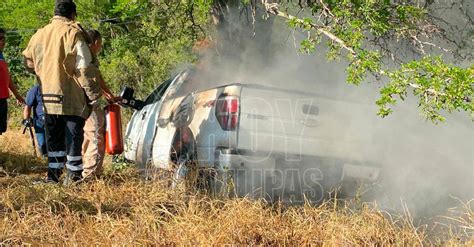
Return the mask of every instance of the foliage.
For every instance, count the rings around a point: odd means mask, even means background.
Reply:
[[[392,111],[386,105],[395,103],[394,97],[397,96],[403,100],[407,95],[407,90],[411,88],[414,95],[419,98],[419,106],[426,115],[427,118],[435,122],[445,120],[439,113],[442,109],[449,112],[456,111],[465,111],[472,114],[474,111],[474,103],[472,99],[474,87],[474,64],[469,68],[465,69],[444,63],[440,57],[429,57],[429,56],[417,61],[413,61],[402,65],[400,69],[388,73],[388,77],[392,80],[381,89],[381,98],[376,102],[380,107],[379,115],[386,116]]]
[[[39,0],[35,1],[23,0],[3,0],[0,4],[0,27],[9,30],[9,41],[15,40],[16,42],[11,45],[24,47],[27,45],[29,38],[34,32],[38,28],[47,23],[53,14],[53,10],[50,0]]]
[[[191,50],[195,41],[203,37],[203,31],[206,26],[208,18],[209,1],[160,1],[154,2],[143,0],[85,0],[76,2],[78,9],[78,21],[82,23],[83,27],[98,29],[104,38],[104,50],[99,57],[101,64],[101,69],[108,84],[117,93],[123,85],[134,86],[139,97],[144,97],[162,81],[168,77],[177,66],[191,62],[196,58]],[[21,91],[25,92],[33,83],[33,78],[28,75],[23,68],[21,52],[26,46],[32,34],[39,28],[47,24],[53,13],[53,2],[49,0],[34,1],[30,0],[7,0],[0,2],[0,26],[7,29],[8,44],[5,53],[12,73]]]
[[[191,62],[195,59],[191,49],[195,41],[199,38],[197,24],[190,21],[187,13],[189,5],[185,4],[149,4],[147,0],[143,4],[147,5],[148,10],[147,15],[137,17],[134,26],[128,25],[128,29],[134,28],[132,32],[125,29],[110,32],[108,47],[104,52],[104,56],[101,60],[102,69],[107,79],[116,87],[126,85],[134,87],[142,98],[162,81],[179,65]],[[205,13],[198,13],[201,19],[196,19],[199,25],[205,25],[204,21],[206,14]],[[122,16],[125,20],[129,18],[129,14]],[[136,14],[132,10],[131,14]]]
[[[310,33],[309,37],[301,42],[301,50],[310,53],[315,52],[317,46],[324,42],[328,46],[327,59],[346,58],[349,62],[347,69],[347,82],[357,84],[374,78],[381,82],[387,82],[380,91],[380,98],[377,102],[380,116],[385,117],[391,113],[390,105],[396,104],[397,99],[404,100],[410,92],[419,99],[419,108],[426,118],[436,123],[443,120],[442,111],[465,111],[473,117],[474,79],[472,63],[472,51],[461,56],[456,52],[466,48],[454,42],[440,25],[439,17],[434,16],[428,0],[424,5],[418,1],[401,1],[401,3],[390,1],[371,1],[349,0],[340,1],[328,0],[308,1],[304,4],[298,1],[298,6],[303,10],[311,10],[311,16],[297,17],[281,11],[279,7],[291,10],[292,3],[297,1],[282,2],[281,6],[267,3],[265,7],[270,13],[287,18],[290,27],[304,30]],[[471,62],[470,67],[449,64],[449,60],[463,61]],[[451,50],[450,59],[443,59],[435,54]],[[473,26],[472,20],[466,15],[465,20],[467,28]],[[445,47],[432,43],[435,36]],[[458,2],[459,8],[463,8],[462,2]],[[403,47],[412,53],[403,52]]]
[[[262,1],[267,12],[287,18],[290,27],[307,31],[310,36],[301,42],[301,51],[310,53],[322,50],[317,48],[322,45],[328,47],[326,56],[330,60],[347,58],[347,81],[354,84],[374,80],[382,83],[379,101],[379,115],[383,117],[391,114],[391,105],[413,93],[418,99],[421,112],[429,119],[435,122],[443,120],[443,112],[464,111],[474,117],[472,103],[474,87],[472,65],[460,66],[460,60],[472,64],[472,50],[467,42],[455,42],[472,36],[472,18],[464,17],[468,30],[450,35],[443,26],[449,23],[433,14],[435,10],[443,8],[443,4],[430,1],[411,1],[311,0],[306,1]],[[253,16],[259,1],[229,0],[186,0],[174,1],[120,0],[77,0],[79,19],[85,27],[99,29],[105,38],[105,48],[100,58],[103,74],[116,93],[123,85],[135,86],[139,97],[143,97],[167,77],[177,66],[195,61],[196,57],[192,52],[193,44],[213,32],[210,26],[210,12],[213,17],[230,6],[240,8],[242,14],[247,6],[251,6]],[[26,75],[22,66],[21,52],[36,29],[46,24],[51,16],[53,7],[51,1],[5,0],[0,3],[0,26],[7,28],[9,44],[5,53],[9,60],[11,69],[23,92],[33,83],[33,79]],[[301,17],[288,14],[280,9],[290,12],[300,9]],[[435,44],[432,40],[441,40],[440,44]],[[226,18],[221,12],[220,18]]]

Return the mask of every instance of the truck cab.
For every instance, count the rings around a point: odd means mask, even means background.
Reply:
[[[135,162],[141,170],[158,169],[171,171],[175,180],[183,180],[191,167],[201,170],[212,170],[212,183],[215,188],[232,187],[233,193],[240,196],[264,197],[274,201],[289,198],[293,201],[321,201],[332,187],[344,186],[354,189],[359,182],[370,183],[376,182],[380,171],[378,167],[348,154],[347,150],[359,146],[357,138],[351,139],[346,136],[358,136],[341,121],[352,116],[344,116],[336,110],[342,107],[350,107],[355,102],[348,102],[332,99],[324,95],[257,84],[223,83],[219,86],[196,91],[182,90],[191,83],[201,83],[192,77],[192,71],[184,71],[165,81],[152,92],[144,102],[143,107],[134,113],[127,127],[125,142],[125,157]]]

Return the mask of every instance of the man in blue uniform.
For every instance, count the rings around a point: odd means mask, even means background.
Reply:
[[[26,101],[26,105],[24,109],[23,115],[24,121],[23,119],[23,124],[27,127],[34,127],[37,141],[40,152],[43,156],[47,156],[47,150],[46,145],[44,124],[45,122],[45,115],[43,109],[43,103],[40,91],[39,85],[36,85],[30,89],[27,94]],[[31,118],[31,114],[33,110],[33,118]]]

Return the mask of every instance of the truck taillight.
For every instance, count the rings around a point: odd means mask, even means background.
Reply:
[[[239,115],[239,101],[238,97],[234,96],[223,96],[218,99],[216,105],[216,116],[218,121],[220,125],[223,130],[233,130],[237,129],[238,125]]]

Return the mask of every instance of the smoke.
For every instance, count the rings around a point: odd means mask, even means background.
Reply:
[[[347,65],[346,61],[327,61],[324,45],[318,46],[313,54],[308,55],[298,52],[298,44],[305,34],[289,29],[283,21],[274,18],[264,21],[257,20],[254,26],[242,18],[238,11],[229,11],[226,23],[221,25],[214,45],[202,53],[196,83],[188,90],[195,91],[235,82],[259,84],[313,93],[342,102],[329,105],[319,105],[320,108],[329,107],[334,114],[335,122],[333,126],[324,129],[324,136],[338,143],[345,159],[372,163],[382,168],[382,173],[373,194],[378,204],[387,209],[400,209],[404,202],[414,216],[430,216],[445,212],[448,208],[457,204],[456,198],[466,201],[474,198],[474,129],[467,113],[446,113],[446,121],[437,125],[425,120],[418,110],[416,100],[412,97],[397,103],[393,114],[383,119],[376,115],[377,109],[375,102],[379,94],[380,82],[364,83],[358,86],[347,84],[345,70]],[[354,139],[358,140],[358,145],[348,145]]]

